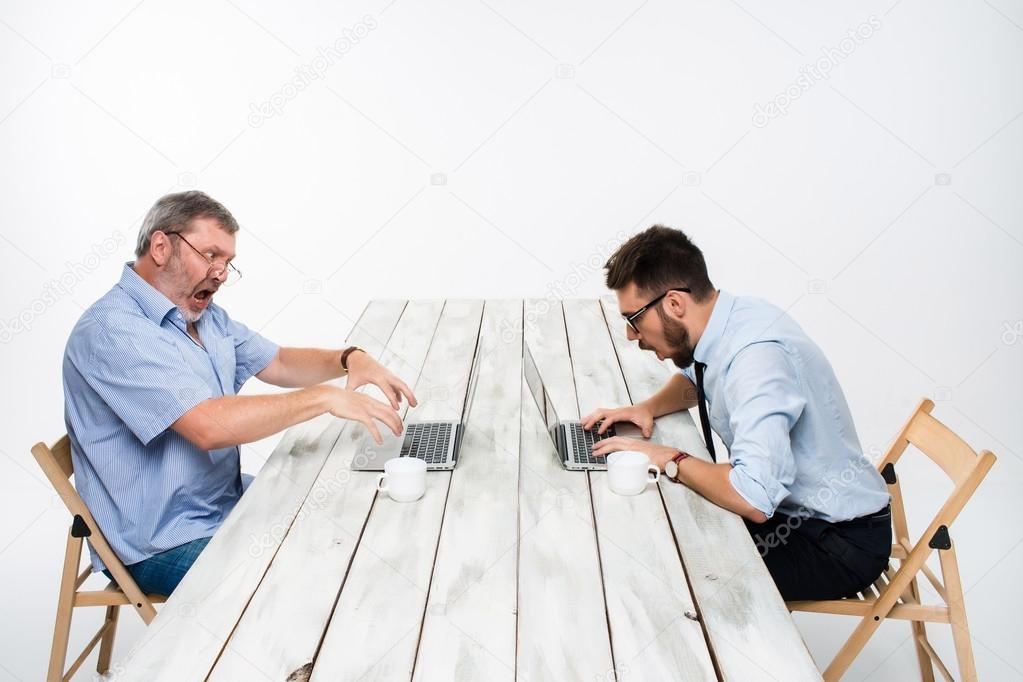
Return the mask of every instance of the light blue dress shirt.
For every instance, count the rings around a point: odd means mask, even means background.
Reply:
[[[279,347],[229,317],[223,309],[211,303],[196,325],[202,346],[191,338],[179,310],[169,299],[142,279],[128,262],[118,283],[83,314],[68,339],[63,362],[65,420],[71,443],[75,485],[116,554],[127,566],[191,541],[213,535],[242,494],[238,447],[203,451],[168,427],[205,399],[236,394],[245,381],[266,367],[276,355]],[[97,555],[92,551],[93,570],[105,568]]]
[[[711,426],[729,450],[731,484],[750,504],[771,518],[776,510],[791,516],[808,516],[836,523],[877,512],[890,502],[884,480],[861,450],[849,408],[835,374],[821,350],[785,312],[761,299],[735,296],[720,291],[706,328],[694,351],[695,360],[706,364],[704,382]],[[694,366],[681,371],[695,384]]]

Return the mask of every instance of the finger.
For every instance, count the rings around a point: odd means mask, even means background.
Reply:
[[[605,457],[605,456],[621,449],[613,442],[617,439],[613,438],[598,442],[600,443],[594,444],[594,450],[593,455],[597,457]]]
[[[615,423],[615,419],[610,416],[609,414],[605,414],[598,430],[598,434],[602,434],[606,432],[608,428]]]
[[[620,438],[618,437],[615,437],[603,440],[596,443],[592,446],[593,454],[597,456],[602,456],[611,452],[621,449],[619,442]]]
[[[598,410],[590,414],[583,419],[583,428],[586,430],[590,430],[595,423],[600,419],[602,415],[602,411]]]
[[[398,382],[398,387],[401,393],[404,395],[410,406],[416,406],[418,402],[414,394],[410,388],[403,382],[399,380]]]
[[[365,425],[370,432],[374,440],[378,445],[382,445],[382,437],[376,425],[370,416],[360,417],[358,421]]]
[[[400,399],[398,394],[393,385],[388,384],[384,384],[383,392],[388,399],[393,410],[399,409],[400,405]]]
[[[373,416],[390,428],[396,436],[401,436],[403,424],[400,417],[396,411],[379,402],[374,408],[373,412]]]
[[[640,426],[642,434],[645,438],[650,438],[652,435],[652,425],[644,423],[645,424],[637,424]]]

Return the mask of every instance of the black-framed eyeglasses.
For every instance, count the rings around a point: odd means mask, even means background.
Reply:
[[[622,317],[632,330],[638,334],[640,333],[637,326],[637,321],[644,313],[657,304],[666,297],[668,293],[674,291],[678,292],[691,293],[690,289],[686,287],[679,287],[670,289],[653,299],[636,311],[632,313],[622,313]]]
[[[224,284],[228,286],[236,282],[242,277],[242,273],[230,262],[225,259],[222,263],[198,250],[185,236],[177,232],[167,232],[168,236],[177,236],[202,258],[208,262],[209,266],[207,273],[207,278],[219,278],[226,270],[227,274]]]

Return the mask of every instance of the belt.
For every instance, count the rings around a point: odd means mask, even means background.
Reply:
[[[841,527],[864,528],[870,528],[890,524],[891,514],[891,509],[890,504],[880,510],[872,514],[841,522],[837,522],[835,525]]]

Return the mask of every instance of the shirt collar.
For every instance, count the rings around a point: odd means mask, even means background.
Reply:
[[[138,304],[146,316],[160,326],[169,312],[176,309],[176,305],[163,294],[143,279],[133,268],[133,262],[127,262],[124,267],[118,286]]]
[[[734,296],[723,290],[719,290],[712,312],[702,335],[694,350],[694,356],[695,361],[707,364],[707,359],[712,355],[717,342],[721,338],[734,303]]]

